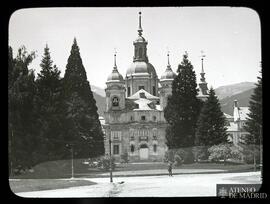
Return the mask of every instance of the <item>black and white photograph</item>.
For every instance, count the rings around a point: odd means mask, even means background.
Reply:
[[[261,23],[257,12],[249,7],[209,6],[187,7],[65,7],[23,8],[17,10],[10,15],[8,30],[8,155],[9,185],[12,192],[17,196],[25,198],[166,197],[207,197],[265,199],[267,194],[259,191],[264,179],[263,163],[262,78]]]

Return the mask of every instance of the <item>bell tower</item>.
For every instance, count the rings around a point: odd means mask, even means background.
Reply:
[[[105,90],[106,96],[106,112],[113,110],[123,110],[125,107],[125,83],[122,76],[118,71],[116,63],[116,53],[115,51],[114,58],[114,65],[112,73],[108,76],[107,81],[106,83],[107,87]]]
[[[168,96],[172,94],[172,83],[176,75],[171,68],[170,62],[169,59],[169,50],[167,54],[168,62],[167,67],[165,71],[161,76],[160,81],[161,86],[160,91],[160,104],[162,109],[164,109],[167,105]]]

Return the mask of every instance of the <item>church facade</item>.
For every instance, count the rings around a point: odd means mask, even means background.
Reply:
[[[167,149],[165,133],[167,123],[164,117],[164,109],[167,104],[167,97],[171,94],[172,88],[172,81],[176,75],[171,68],[169,60],[169,54],[167,55],[168,59],[168,63],[166,68],[160,78],[158,76],[154,67],[149,61],[147,53],[147,45],[148,43],[142,35],[141,18],[141,13],[139,13],[139,21],[138,36],[133,43],[134,47],[134,54],[133,61],[126,72],[125,78],[118,72],[116,61],[116,53],[114,56],[114,64],[112,72],[107,79],[105,92],[106,94],[106,110],[104,113],[104,123],[103,127],[105,134],[105,153],[109,154],[110,150],[116,161],[120,161],[122,155],[127,154],[130,161],[162,161]],[[201,79],[199,85],[200,91],[198,97],[204,100],[207,98],[208,91],[207,84],[205,81],[203,69],[202,68]]]

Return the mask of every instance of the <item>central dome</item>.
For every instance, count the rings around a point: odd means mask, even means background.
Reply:
[[[133,75],[139,73],[147,73],[151,75],[151,73],[153,77],[157,77],[155,69],[152,64],[147,62],[141,61],[136,61],[131,64],[131,65],[128,69],[126,73],[127,76]]]

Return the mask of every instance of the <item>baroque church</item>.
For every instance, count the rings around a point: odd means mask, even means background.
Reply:
[[[121,155],[127,154],[129,161],[162,161],[167,149],[166,142],[165,131],[168,124],[164,117],[164,109],[167,103],[167,97],[171,94],[172,88],[172,81],[176,75],[171,68],[169,60],[169,54],[167,55],[168,59],[168,63],[166,68],[160,78],[158,76],[154,67],[149,61],[147,53],[147,45],[148,43],[142,35],[143,30],[141,24],[141,12],[139,12],[139,22],[138,35],[136,39],[133,43],[134,47],[134,52],[133,61],[126,72],[125,79],[119,72],[116,63],[116,54],[114,54],[114,64],[112,72],[107,79],[105,92],[106,94],[106,109],[104,113],[104,123],[103,127],[105,134],[105,153],[109,154],[110,150],[116,161],[121,161]],[[201,77],[199,85],[199,93],[198,97],[204,101],[208,95],[208,90],[204,75],[203,66],[202,67]]]

